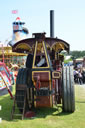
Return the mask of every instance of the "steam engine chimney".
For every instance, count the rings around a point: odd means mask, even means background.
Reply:
[[[50,10],[50,37],[52,37],[53,39],[54,35],[54,10]]]

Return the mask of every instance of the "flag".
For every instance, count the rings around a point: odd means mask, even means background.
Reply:
[[[17,14],[18,12],[18,10],[12,10],[12,14]]]

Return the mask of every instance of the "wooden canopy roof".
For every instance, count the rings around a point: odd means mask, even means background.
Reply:
[[[12,48],[13,52],[17,52],[24,53],[24,51],[27,51],[28,52],[32,50],[35,45],[36,41],[40,42],[44,41],[45,42],[47,47],[51,49],[53,49],[57,52],[61,52],[63,50],[67,50],[65,51],[69,52],[70,47],[68,43],[65,41],[61,39],[55,38],[45,37],[45,33],[34,33],[33,35],[35,36],[32,38],[25,39],[18,42],[12,46]]]

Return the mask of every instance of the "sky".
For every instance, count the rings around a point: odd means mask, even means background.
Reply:
[[[42,32],[46,32],[46,36],[49,37],[50,35],[50,10],[54,10],[54,37],[57,37],[64,40],[70,44],[70,50],[85,50],[85,0],[0,0],[0,41],[4,43],[4,44],[8,42],[7,41],[11,40],[13,32],[12,23],[17,19],[15,18],[20,17],[21,19],[21,21],[25,22],[25,26],[29,31],[29,37],[32,37],[32,33]],[[18,10],[18,13],[16,14],[12,14],[12,10]]]

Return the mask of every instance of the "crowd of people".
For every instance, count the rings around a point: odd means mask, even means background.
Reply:
[[[81,85],[84,84],[85,84],[85,69],[79,68],[81,69],[76,68],[78,69],[74,69],[74,82]]]

